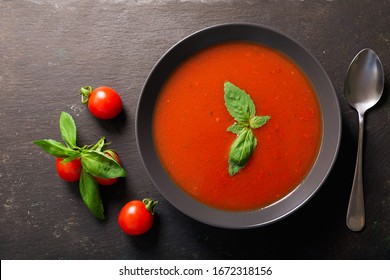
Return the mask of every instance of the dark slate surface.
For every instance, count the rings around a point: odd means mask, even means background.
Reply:
[[[364,162],[367,221],[366,229],[359,233],[352,232],[345,226],[345,216],[353,174],[357,140],[357,114],[348,105],[343,93],[344,78],[349,63],[358,51],[365,47],[373,48],[381,58],[388,79],[390,55],[390,6],[387,1],[280,1],[276,0],[256,1],[216,0],[212,1],[136,0],[46,0],[14,1],[0,0],[0,259],[389,259],[390,255],[390,104],[388,84],[379,104],[366,115]],[[284,220],[266,227],[248,230],[225,230],[202,224],[182,214],[161,197],[144,170],[136,146],[134,126],[137,102],[144,82],[155,63],[173,44],[195,31],[211,25],[230,22],[244,22],[268,25],[291,36],[308,49],[323,65],[334,85],[339,99],[343,120],[343,133],[339,156],[329,177],[319,192],[302,208]],[[60,140],[58,121],[61,110],[72,114],[78,127],[78,144],[92,144],[104,134],[121,156],[128,177],[115,186],[103,190],[104,203],[109,217],[105,222],[97,221],[89,214],[80,197],[77,184],[67,184],[56,177],[53,158],[30,143],[35,139],[50,138]],[[124,235],[117,225],[116,217],[121,207],[129,200],[142,198],[150,196],[160,201],[156,223],[149,234],[135,238]],[[115,87],[123,97],[124,111],[115,121],[100,121],[92,117],[81,103],[77,91],[83,85],[104,85]]]

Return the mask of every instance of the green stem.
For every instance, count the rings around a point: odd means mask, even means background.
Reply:
[[[149,198],[146,198],[141,201],[145,204],[146,209],[147,209],[153,216],[155,212],[155,208],[158,203],[158,201],[153,201],[153,200]]]
[[[88,102],[89,97],[93,90],[91,86],[85,86],[81,87],[81,88],[79,92],[81,95],[81,100],[83,104],[87,104]]]
[[[101,137],[99,141],[93,146],[89,149],[91,150],[95,150],[100,147],[99,151],[100,151],[102,147],[103,147],[105,143],[104,144],[105,140],[105,137]]]

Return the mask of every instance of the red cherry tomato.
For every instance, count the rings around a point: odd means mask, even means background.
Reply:
[[[81,163],[80,158],[77,158],[71,161],[66,163],[61,162],[65,159],[61,158],[56,158],[56,169],[59,176],[62,179],[69,182],[74,182],[79,180],[80,179],[81,171]]]
[[[119,225],[124,232],[129,235],[140,235],[145,233],[150,230],[153,224],[154,220],[154,215],[153,217],[155,207],[158,202],[150,199],[143,199],[142,201],[138,200],[134,200],[127,203],[121,210],[118,217],[118,221]]]
[[[113,89],[109,87],[105,86],[99,87],[94,89],[93,91],[91,87],[85,87],[81,88],[80,92],[82,95],[82,102],[87,103],[91,114],[100,119],[111,119],[117,116],[121,112],[122,108],[122,101],[120,95]]]
[[[103,178],[95,177],[95,178],[98,183],[99,184],[104,186],[108,186],[113,184],[117,182],[119,178]],[[106,154],[111,157],[115,159],[118,163],[119,164],[121,164],[120,159],[116,152],[115,152],[111,150],[109,151],[105,151],[105,155]]]

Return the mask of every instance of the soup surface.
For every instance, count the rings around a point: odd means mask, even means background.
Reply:
[[[199,201],[216,208],[235,211],[241,211],[265,207],[284,197],[298,186],[310,170],[316,158],[322,138],[321,114],[317,98],[313,88],[305,75],[296,64],[284,55],[265,46],[247,42],[228,42],[209,47],[195,54],[179,66],[169,78],[163,88],[157,101],[154,114],[153,129],[155,145],[161,161],[167,172],[179,187]],[[263,126],[253,131],[257,141],[257,146],[245,167],[232,177],[228,172],[228,159],[230,147],[237,136],[226,129],[235,122],[227,110],[224,101],[224,84],[227,80],[250,95],[256,107],[256,115],[271,116],[270,120]]]

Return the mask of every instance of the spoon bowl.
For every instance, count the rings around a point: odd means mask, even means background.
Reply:
[[[359,121],[359,127],[358,146],[356,163],[353,183],[349,202],[346,220],[347,226],[354,231],[359,231],[363,229],[365,224],[365,213],[364,204],[362,160],[364,121],[364,116],[365,112],[376,104],[382,96],[384,85],[384,71],[380,59],[373,50],[366,48],[358,53],[352,61],[348,69],[345,84],[345,95],[351,107],[355,108],[358,113]]]
[[[365,111],[374,106],[378,102],[381,97],[384,85],[384,74],[381,62],[376,54],[373,50],[366,48],[359,52],[352,61],[349,67],[346,80],[345,93],[349,104],[357,110],[361,111]]]

